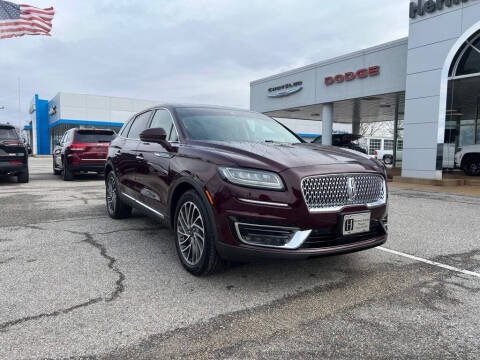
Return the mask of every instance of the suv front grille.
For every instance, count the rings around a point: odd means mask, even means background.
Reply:
[[[314,212],[338,211],[347,206],[364,205],[371,207],[385,204],[386,200],[386,187],[384,178],[380,175],[370,174],[343,174],[339,175],[333,175],[309,177],[302,180],[302,191],[304,199],[309,211]]]

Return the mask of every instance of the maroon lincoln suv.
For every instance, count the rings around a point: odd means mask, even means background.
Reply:
[[[177,252],[183,266],[196,276],[210,273],[230,261],[246,262],[264,258],[299,259],[364,250],[383,244],[387,238],[387,192],[385,168],[380,162],[356,151],[306,143],[277,121],[259,113],[228,108],[186,105],[161,105],[141,112],[128,121],[110,145],[105,170],[107,212],[113,219],[129,217],[133,207],[164,221],[174,232]]]

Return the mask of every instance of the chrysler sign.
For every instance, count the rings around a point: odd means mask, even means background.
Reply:
[[[271,88],[268,89],[268,97],[270,97],[275,98],[288,96],[298,92],[302,90],[303,88],[303,81],[298,81],[294,83],[290,83],[278,86]]]
[[[376,76],[380,74],[380,66],[372,66],[368,68],[364,68],[360,69],[355,72],[350,71],[343,74],[340,74],[333,76],[326,77],[324,80],[326,86],[330,86],[334,84],[340,84],[345,82],[349,82],[353,81],[357,79],[364,79],[370,77]]]
[[[439,10],[441,10],[445,7],[451,7],[455,5],[459,5],[462,3],[468,2],[468,0],[417,0],[410,3],[410,18],[414,19],[418,16],[423,16],[427,14],[433,13]]]

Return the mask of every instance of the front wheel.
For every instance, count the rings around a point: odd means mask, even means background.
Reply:
[[[55,158],[53,161],[53,171],[54,175],[59,175],[61,174],[61,170],[58,170],[55,165]]]
[[[465,171],[467,175],[472,176],[479,176],[480,174],[480,157],[476,158],[475,158],[468,161],[465,167]]]
[[[111,218],[116,219],[123,219],[131,216],[132,211],[132,207],[126,204],[121,200],[119,196],[117,184],[117,180],[112,170],[107,176],[106,187],[106,206],[108,214]]]
[[[225,263],[216,252],[214,227],[212,219],[201,197],[194,191],[187,191],[180,199],[177,205],[175,214],[174,223],[175,238],[177,253],[184,268],[195,276],[200,276],[209,274],[217,271],[224,267]]]

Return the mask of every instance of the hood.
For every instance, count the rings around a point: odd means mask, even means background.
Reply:
[[[265,143],[237,142],[214,142],[196,141],[189,144],[198,151],[211,153],[208,155],[202,153],[202,158],[206,155],[209,160],[220,165],[230,165],[234,166],[255,168],[275,171],[280,172],[286,169],[300,167],[351,164],[362,165],[361,167],[368,171],[378,171],[379,165],[368,156],[352,150],[335,147],[309,143],[289,144]]]

